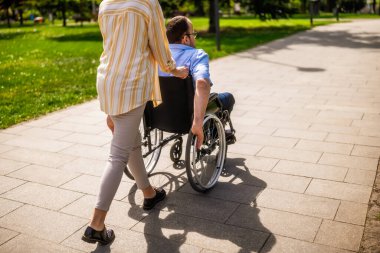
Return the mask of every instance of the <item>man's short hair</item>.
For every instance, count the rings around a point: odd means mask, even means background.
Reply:
[[[189,27],[188,21],[187,17],[183,16],[177,16],[171,19],[170,19],[166,26],[166,33],[169,43],[173,44],[174,43],[180,43],[183,35],[188,31]]]

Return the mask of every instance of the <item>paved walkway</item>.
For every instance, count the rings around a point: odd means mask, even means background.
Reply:
[[[242,53],[214,61],[211,66],[216,91],[230,90],[236,96],[237,104],[232,118],[238,132],[238,142],[229,148],[227,170],[214,190],[205,195],[194,193],[187,183],[183,165],[174,166],[170,161],[168,147],[164,150],[156,170],[151,179],[155,185],[162,185],[170,192],[166,201],[149,214],[140,209],[142,197],[132,182],[125,177],[115,198],[107,222],[115,230],[117,237],[111,248],[85,244],[80,237],[91,213],[109,147],[110,134],[105,127],[104,116],[98,109],[97,101],[82,104],[0,132],[0,252],[171,252],[309,252],[356,252],[359,248],[369,200],[377,168],[380,149],[380,20],[337,24],[318,28]]]

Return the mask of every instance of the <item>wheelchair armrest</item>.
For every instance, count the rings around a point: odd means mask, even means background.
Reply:
[[[221,110],[222,106],[222,104],[219,98],[217,93],[210,93],[209,98],[208,104],[206,109],[206,113],[209,114],[214,114]]]

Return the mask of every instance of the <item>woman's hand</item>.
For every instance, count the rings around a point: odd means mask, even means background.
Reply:
[[[107,119],[106,120],[108,128],[110,129],[113,134],[114,131],[114,124],[110,116],[108,115],[107,114]]]
[[[172,74],[176,77],[184,79],[189,75],[189,71],[188,67],[182,66],[183,67],[178,67],[174,69],[171,73]]]

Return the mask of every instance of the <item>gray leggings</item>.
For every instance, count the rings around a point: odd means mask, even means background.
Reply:
[[[100,189],[95,208],[106,211],[108,211],[112,201],[120,184],[123,174],[124,169],[127,163],[139,189],[144,189],[150,186],[145,168],[141,152],[141,136],[139,130],[138,130],[144,110],[146,104],[124,114],[113,116],[111,118],[114,124],[114,129],[109,158],[101,180]]]

